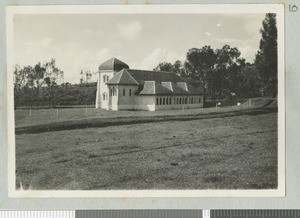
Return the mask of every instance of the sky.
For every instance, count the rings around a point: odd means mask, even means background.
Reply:
[[[184,62],[187,51],[191,48],[200,48],[208,44],[215,49],[220,48],[226,44],[239,49],[241,56],[248,62],[252,63],[259,48],[259,43],[261,36],[259,32],[266,14],[157,14],[153,15],[149,14],[64,14],[19,14],[14,16],[14,37],[13,41],[14,49],[14,63],[21,66],[34,65],[39,62],[44,63],[52,58],[56,59],[57,66],[64,71],[64,82],[79,83],[81,70],[97,71],[99,65],[110,58],[115,57],[128,64],[131,69],[140,69],[151,70],[161,62],[174,62],[178,60]]]

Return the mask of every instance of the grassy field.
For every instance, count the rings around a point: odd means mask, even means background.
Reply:
[[[24,188],[39,189],[79,189],[83,190],[118,189],[271,189],[277,187],[277,112],[253,115],[249,114],[230,117],[183,121],[173,121],[92,128],[46,132],[35,134],[16,134],[16,179],[17,189],[21,181]],[[34,116],[35,110],[29,120],[27,115],[28,111],[16,111],[16,126],[24,126],[39,123],[43,120],[47,122],[54,122],[55,112],[52,118],[48,113],[39,111],[39,116]],[[115,118],[122,116],[160,116],[171,111],[151,112],[112,112],[99,110],[92,113],[88,111],[87,117],[111,116]],[[60,119],[79,119],[80,115],[61,110],[61,114],[66,113]],[[202,113],[211,113],[214,108],[202,109]],[[226,108],[219,111],[240,110],[236,108]],[[182,113],[182,111],[172,111],[173,116]],[[185,113],[200,113],[190,110]]]
[[[156,111],[152,112],[146,111],[110,111],[88,107],[86,108],[80,108],[76,107],[72,108],[44,109],[35,109],[33,110],[25,109],[15,110],[15,126],[18,127],[34,126],[35,125],[56,123],[60,122],[73,121],[93,119],[121,118],[128,117],[134,118],[143,117],[157,117],[174,116],[178,116],[205,115],[215,113],[221,113],[239,111],[251,108],[253,109],[258,108],[264,107],[272,102],[275,103],[274,107],[277,107],[277,103],[274,99],[262,98],[252,99],[251,107],[249,107],[249,102],[247,102],[238,107],[238,106],[215,108],[216,107],[211,108],[189,109],[184,108],[181,110],[176,110]]]

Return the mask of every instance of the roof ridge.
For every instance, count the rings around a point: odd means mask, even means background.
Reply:
[[[115,56],[114,58],[113,56],[112,61],[113,70],[115,70],[114,62],[115,60]]]
[[[120,75],[117,82],[120,83],[121,78],[123,75],[124,70],[122,70],[118,73],[120,73]]]
[[[136,69],[129,69],[127,70],[138,71],[150,72],[157,73],[163,73],[174,74],[172,72],[166,71],[158,71],[150,70]],[[177,76],[179,75],[173,74]]]
[[[127,71],[129,69],[124,69],[121,71],[126,71],[127,74],[134,80],[137,85],[139,85],[139,84],[131,74]]]

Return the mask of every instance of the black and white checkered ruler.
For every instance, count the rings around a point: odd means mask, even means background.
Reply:
[[[68,211],[0,211],[0,218],[300,218],[300,210],[81,210],[73,211]]]
[[[0,218],[75,218],[75,211],[70,211],[72,210],[66,211],[20,211],[14,210],[16,211],[9,210],[11,211],[0,211]]]
[[[300,218],[300,210],[211,210],[210,213],[210,217],[213,218]]]

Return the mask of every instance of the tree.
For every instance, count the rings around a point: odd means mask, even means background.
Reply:
[[[56,106],[57,100],[57,92],[58,88],[57,85],[63,80],[64,76],[64,72],[58,68],[56,67],[56,63],[55,59],[51,59],[51,61],[46,63],[45,66],[46,71],[45,74],[44,80],[48,88],[48,94],[51,101],[51,106],[54,108]]]
[[[20,97],[23,88],[26,84],[26,75],[24,71],[22,70],[21,69],[19,65],[17,65],[15,66],[14,75],[14,106],[15,108],[19,105]]]
[[[262,37],[260,41],[259,51],[256,55],[255,64],[258,70],[263,83],[266,94],[270,93],[273,97],[277,97],[277,84],[278,80],[277,76],[278,72],[277,62],[278,64],[277,55],[277,35],[276,18],[276,14],[267,13],[261,27],[260,32]]]
[[[44,75],[46,71],[46,68],[42,66],[40,62],[34,66],[33,77],[34,82],[35,80],[36,88],[36,98],[38,99],[37,104],[41,103],[39,102],[42,101],[43,101],[43,94],[40,90],[42,82],[43,84],[44,79]]]
[[[224,45],[221,49],[216,49],[215,53],[216,55],[216,60],[215,69],[213,77],[213,81],[211,81],[211,88],[214,96],[217,94],[218,98],[230,97],[232,93],[239,93],[239,87],[240,81],[239,74],[241,70],[245,65],[245,59],[240,58],[240,51],[236,48],[228,45]]]
[[[205,46],[200,49],[196,48],[189,49],[186,56],[186,61],[184,65],[186,71],[187,77],[191,83],[197,87],[203,90],[204,94],[204,101],[205,103],[206,96],[208,89],[210,79],[214,70],[214,68],[216,61],[216,55],[213,49],[209,46]]]
[[[260,76],[257,68],[254,64],[250,64],[248,63],[241,71],[239,75],[240,86],[239,87],[239,95],[243,97],[257,97],[262,95],[262,91],[261,88],[262,86]]]
[[[182,65],[181,61],[178,60],[174,62],[174,64],[167,62],[161,62],[152,70],[157,71],[162,71],[171,72],[175,74],[180,76],[182,75],[184,70],[184,66]]]

